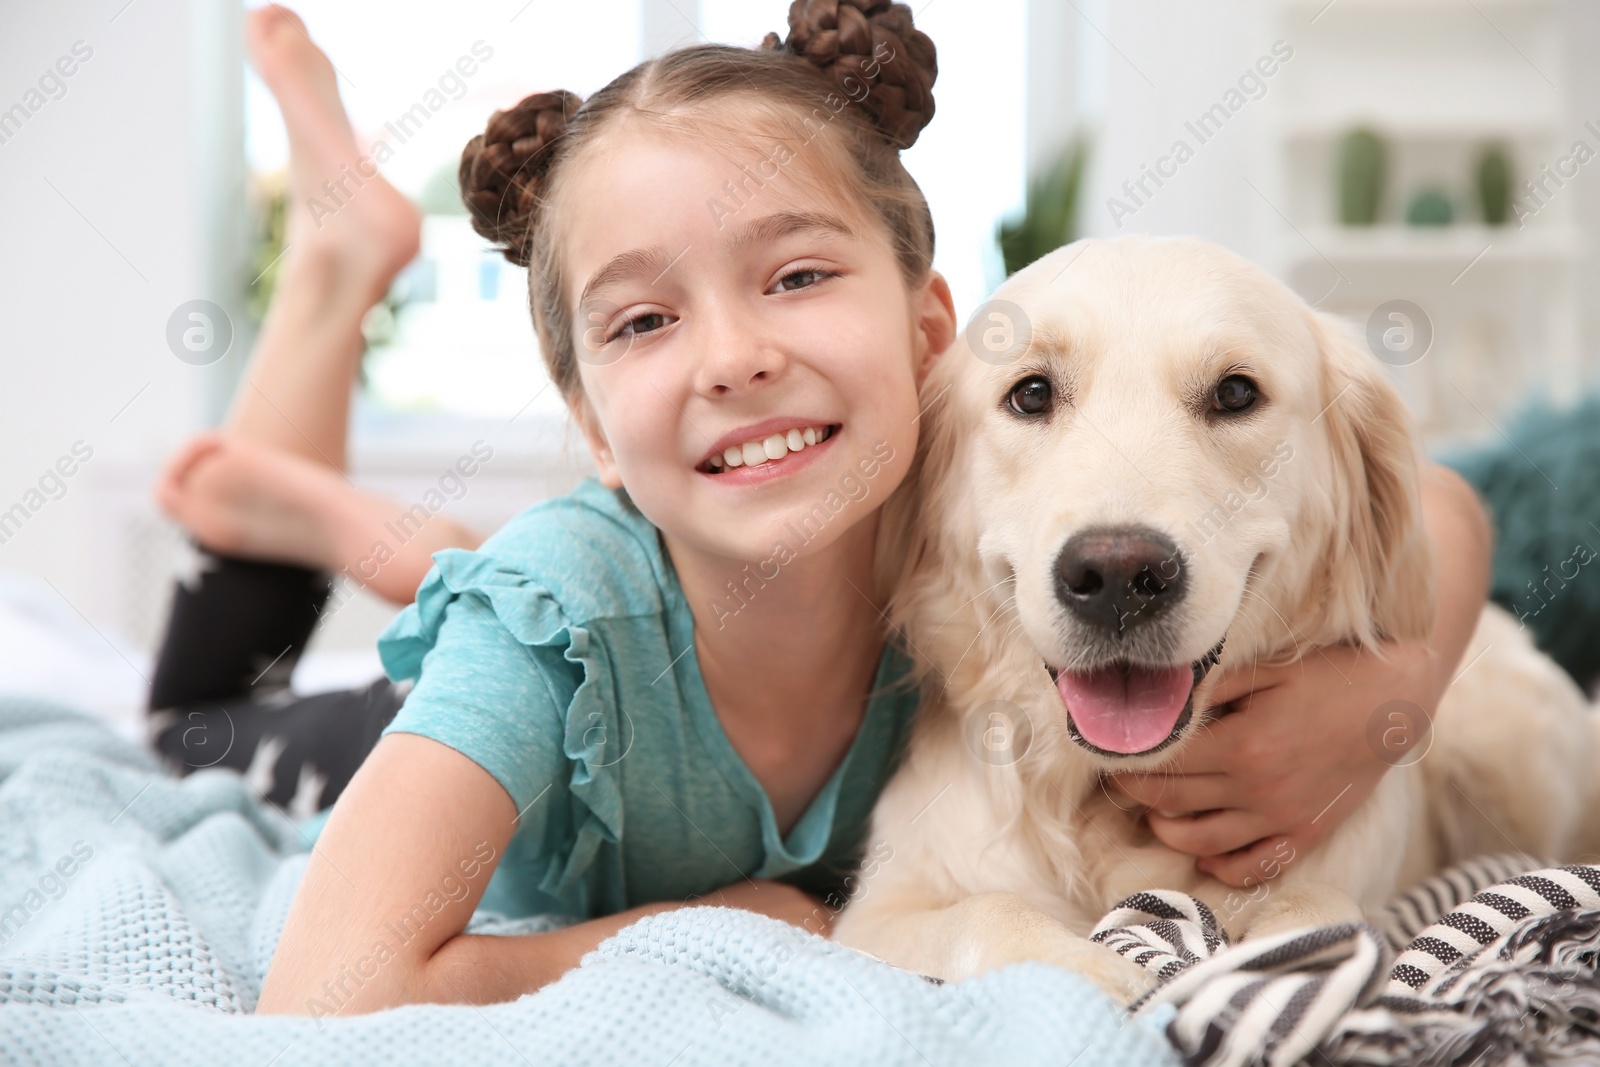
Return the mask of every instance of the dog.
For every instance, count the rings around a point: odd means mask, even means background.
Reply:
[[[951,981],[1030,959],[1078,970],[1124,1003],[1150,986],[1147,971],[1086,937],[1112,905],[1142,888],[1181,889],[1208,904],[1235,939],[1372,915],[1396,894],[1454,861],[1492,851],[1565,859],[1588,849],[1600,740],[1583,693],[1502,610],[1486,604],[1471,645],[1470,681],[1450,686],[1431,724],[1374,708],[1378,732],[1427,732],[1425,757],[1387,772],[1374,793],[1313,849],[1276,857],[1248,895],[1198,872],[1193,858],[1161,845],[1131,802],[1114,800],[1103,775],[1181,765],[1184,745],[1208,720],[1217,664],[1288,663],[1320,647],[1425,640],[1434,626],[1433,558],[1419,508],[1419,447],[1405,407],[1376,359],[1346,327],[1243,258],[1200,239],[1129,237],[1075,242],[1009,278],[931,372],[923,392],[926,416],[911,475],[884,507],[877,557],[890,626],[903,634],[922,678],[923,702],[906,751],[874,811],[868,846],[878,860],[837,919],[833,937],[895,965]]]

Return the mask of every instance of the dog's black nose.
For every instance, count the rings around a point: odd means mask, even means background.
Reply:
[[[1059,553],[1055,569],[1057,598],[1081,620],[1114,635],[1153,619],[1182,599],[1184,592],[1184,562],[1174,541],[1149,527],[1123,526],[1087,529],[1071,537]]]

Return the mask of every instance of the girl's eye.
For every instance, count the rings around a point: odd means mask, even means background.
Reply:
[[[1049,410],[1054,395],[1050,382],[1042,376],[1035,375],[1024,378],[1013,386],[1007,401],[1012,411],[1022,416],[1033,416],[1045,413]]]
[[[627,319],[608,340],[613,340],[622,336],[637,337],[661,329],[667,324],[667,318],[664,314],[657,312],[646,312]]]
[[[800,270],[792,271],[780,278],[776,288],[782,291],[791,291],[810,287],[815,285],[825,278],[833,276],[833,272],[826,271],[819,268],[807,268]]]
[[[1219,382],[1214,391],[1211,404],[1212,410],[1232,414],[1238,414],[1250,410],[1259,398],[1256,385],[1252,380],[1241,375],[1230,375]]]

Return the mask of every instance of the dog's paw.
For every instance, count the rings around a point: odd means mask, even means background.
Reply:
[[[1085,939],[1075,938],[1069,942],[1055,946],[1045,961],[1073,971],[1089,979],[1121,1006],[1127,1006],[1159,983],[1156,975],[1105,946]]]
[[[1245,940],[1261,940],[1291,931],[1341,923],[1361,923],[1364,917],[1358,903],[1343,891],[1321,883],[1302,882],[1278,888],[1250,918],[1245,935]]]

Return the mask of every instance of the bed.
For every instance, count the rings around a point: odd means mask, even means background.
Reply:
[[[302,1017],[256,1017],[252,1009],[309,852],[299,824],[252,795],[242,776],[217,768],[173,778],[137,738],[142,692],[137,660],[37,588],[23,595],[15,582],[0,600],[0,1063],[312,1064],[332,1061],[578,1063],[1170,1064],[1409,1063],[1600,1062],[1600,866],[1527,871],[1528,858],[1483,858],[1405,896],[1384,923],[1327,927],[1231,946],[1202,904],[1178,893],[1137,893],[1108,915],[1095,936],[1148,968],[1162,984],[1127,1013],[1078,976],[1043,964],[1024,964],[960,984],[940,985],[760,915],[701,906],[643,919],[604,943],[560,982],[512,1002],[488,1006],[414,1005],[354,1018],[338,1014],[334,987]],[[508,935],[548,929],[554,918],[509,918],[479,910],[469,930]]]

